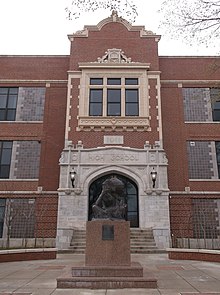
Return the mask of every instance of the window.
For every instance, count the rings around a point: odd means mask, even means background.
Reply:
[[[185,121],[188,122],[207,122],[220,121],[220,88],[183,88],[184,113]]]
[[[90,89],[90,97],[89,114],[91,116],[100,116],[102,115],[103,95],[103,90],[101,89]]]
[[[119,89],[108,89],[107,92],[107,115],[110,116],[120,116],[121,114],[121,90]]]
[[[126,89],[125,92],[125,100],[126,112],[125,110],[126,116],[138,116],[139,112],[139,107],[138,100],[139,102],[138,95],[138,90],[136,89]]]
[[[216,142],[215,141],[216,149],[216,157],[217,161],[218,171],[219,179],[220,177],[220,141]]]
[[[138,78],[108,78],[90,78],[89,103],[89,116],[139,116],[139,82]]]
[[[213,121],[220,121],[220,89],[216,88],[211,88],[210,91],[210,95],[212,107],[212,113]]]
[[[17,103],[18,95],[18,88],[8,88],[4,87],[6,88],[0,88],[0,121],[15,121]]]
[[[79,63],[79,67],[82,71],[80,81],[78,115],[78,122],[77,131],[123,131],[151,131],[149,115],[149,78],[148,74],[149,64],[135,63],[127,61],[121,56],[118,63],[113,64],[105,58],[97,62]],[[158,99],[160,99],[159,84],[159,75],[158,78]],[[68,100],[71,104],[71,92],[68,93]],[[75,75],[70,75],[74,79]]]
[[[0,141],[0,179],[5,179],[9,178],[10,170],[11,159],[12,149],[12,141]]]
[[[196,141],[192,142],[188,141],[187,144],[188,163],[189,173],[189,177],[191,180],[196,179],[196,180],[201,179],[219,179],[220,177],[220,141]]]

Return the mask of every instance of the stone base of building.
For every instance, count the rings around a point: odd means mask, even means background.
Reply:
[[[157,288],[157,280],[149,275],[148,277],[143,276],[143,267],[138,263],[131,263],[130,248],[130,222],[124,221],[96,220],[87,222],[86,241],[86,250],[85,265],[79,266],[75,266],[68,270],[64,276],[57,279],[57,288],[78,288],[101,289],[141,288]]]
[[[26,239],[18,238],[10,238],[9,249],[12,248],[54,248],[56,243],[56,239],[54,238],[36,238],[38,239],[32,238],[24,238]],[[1,239],[0,240],[0,248],[4,248],[3,249],[7,247],[7,238]]]

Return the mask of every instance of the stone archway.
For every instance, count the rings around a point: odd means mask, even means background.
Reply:
[[[117,176],[124,184],[125,188],[125,194],[128,207],[127,216],[126,215],[126,220],[130,221],[130,226],[133,227],[139,227],[139,212],[138,207],[139,209],[138,202],[138,188],[136,184],[130,179],[129,178],[119,174],[115,173],[110,173],[108,174],[100,177],[95,180],[90,184],[89,191],[89,205],[88,216],[88,220],[91,220],[93,216],[92,211],[92,206],[100,194],[102,189],[102,183],[108,178],[109,178],[113,176]]]

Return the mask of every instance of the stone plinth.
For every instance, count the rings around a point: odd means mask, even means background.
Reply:
[[[75,266],[67,270],[66,274],[57,279],[57,288],[70,288],[107,289],[138,288],[157,288],[157,280],[149,274],[147,277],[143,275],[143,267],[138,263],[131,263],[130,248],[130,226],[129,222],[125,221],[96,220],[87,222],[86,243],[86,249],[85,264],[81,265]]]
[[[110,289],[137,288],[157,288],[157,281],[155,278],[147,277],[149,278],[141,277],[69,277],[67,278],[61,278],[57,279],[57,288],[70,289],[76,288],[97,289]]]
[[[129,222],[125,221],[96,220],[87,222],[86,233],[86,250],[85,265],[90,266],[116,266],[129,265],[131,264],[130,255],[130,226]],[[108,230],[113,230],[113,233],[108,233]]]
[[[88,277],[134,277],[139,277],[143,276],[143,267],[138,263],[133,262],[130,266],[80,266],[72,267],[72,276],[79,277],[83,277],[81,276]]]

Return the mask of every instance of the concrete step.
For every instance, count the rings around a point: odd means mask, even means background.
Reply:
[[[130,236],[131,252],[132,254],[145,253],[164,253],[165,251],[157,249],[156,244],[154,240],[153,233],[152,229],[144,229],[132,228],[130,231]],[[69,249],[64,252],[70,253],[83,254],[85,253],[86,241],[86,230],[84,229],[75,229],[73,235]]]

